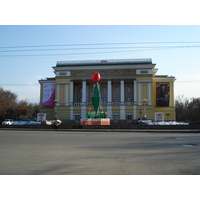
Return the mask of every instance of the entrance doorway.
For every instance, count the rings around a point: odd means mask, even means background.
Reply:
[[[132,115],[126,115],[126,119],[127,123],[132,123]]]
[[[80,114],[76,114],[75,117],[75,123],[80,123]]]

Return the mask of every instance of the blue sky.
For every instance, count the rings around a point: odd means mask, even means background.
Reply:
[[[39,102],[39,88],[38,79],[54,76],[52,66],[55,66],[57,61],[72,60],[113,59],[140,58],[152,58],[153,63],[155,63],[158,70],[157,75],[171,75],[176,77],[175,88],[175,96],[182,95],[187,98],[200,97],[200,67],[199,63],[200,51],[200,26],[184,25],[185,26],[171,25],[116,25],[118,26],[106,25],[102,26],[98,25],[84,25],[42,26],[8,26],[0,25],[0,64],[1,70],[0,77],[0,85],[5,89],[9,89],[17,94],[20,100],[26,99],[32,102]],[[46,45],[73,45],[71,46],[44,46]],[[69,49],[67,50],[50,50],[52,49]],[[165,48],[168,46],[173,46],[176,48]],[[104,47],[110,48],[105,51]],[[110,45],[105,45],[105,43],[110,43]],[[6,47],[16,47],[14,48],[4,48]],[[146,49],[146,47],[151,47],[151,49]],[[78,48],[84,48],[84,50],[77,49]],[[74,47],[77,50],[72,50]],[[37,46],[42,45],[42,47]]]

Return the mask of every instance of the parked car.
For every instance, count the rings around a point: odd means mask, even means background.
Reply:
[[[14,124],[13,120],[11,119],[7,119],[1,123],[4,125],[10,125]]]

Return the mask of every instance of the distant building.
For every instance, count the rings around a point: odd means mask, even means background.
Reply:
[[[174,89],[174,85],[175,77],[170,77],[166,75],[156,75],[158,69],[156,69],[151,59],[117,59],[113,60],[98,60],[64,61],[59,61],[53,68],[55,75],[53,78],[47,78],[44,80],[38,80],[41,86],[40,95],[40,113],[46,113],[46,119],[52,119],[56,116],[61,120],[68,122],[79,122],[80,118],[87,118],[86,114],[91,108],[91,100],[93,89],[93,83],[91,79],[92,72],[99,72],[101,76],[101,82],[100,86],[101,94],[101,110],[107,112],[107,116],[111,121],[113,123],[125,122],[130,123],[135,120],[145,118],[153,120],[175,120]]]

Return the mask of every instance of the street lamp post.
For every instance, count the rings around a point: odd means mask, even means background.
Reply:
[[[147,120],[146,111],[146,106],[148,102],[148,99],[142,99],[142,103],[144,107],[144,111],[142,119],[145,120]]]

